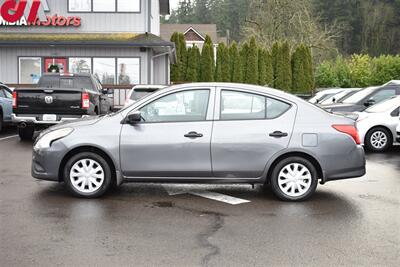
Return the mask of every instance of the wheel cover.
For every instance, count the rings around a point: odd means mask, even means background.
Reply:
[[[310,170],[302,164],[298,163],[290,163],[282,168],[279,174],[278,179],[278,184],[281,191],[286,195],[293,197],[298,197],[303,195],[308,192],[311,186],[312,182],[312,178]]]
[[[78,192],[85,193],[92,193],[100,189],[104,182],[104,171],[101,165],[96,161],[92,159],[81,159],[75,163],[72,167],[70,171],[70,180],[72,185]]]
[[[385,132],[381,131],[375,131],[371,136],[370,141],[371,145],[376,149],[380,149],[384,148],[387,144],[388,140],[388,138]]]

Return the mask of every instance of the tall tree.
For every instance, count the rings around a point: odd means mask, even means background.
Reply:
[[[237,46],[236,42],[233,42],[229,49],[230,58],[231,70],[231,81],[237,83],[241,83],[243,78],[242,77],[242,68],[241,57],[239,54],[238,46]]]
[[[259,75],[258,80],[258,84],[263,86],[266,85],[267,71],[266,58],[267,60],[267,53],[265,49],[263,48],[259,48],[258,51],[258,71]]]
[[[188,63],[186,75],[186,81],[192,82],[196,82],[199,81],[199,77],[200,59],[200,52],[197,46],[193,45],[193,47],[189,48],[188,51],[188,58],[187,63]]]
[[[290,91],[292,83],[291,61],[290,48],[288,42],[283,42],[283,43],[279,45],[277,51],[275,51],[274,59],[275,63],[274,73],[275,77],[274,86],[275,88],[284,90],[285,91]]]
[[[292,55],[292,92],[297,93],[303,93],[307,92],[307,86],[305,70],[305,64],[306,58],[304,46],[303,44],[302,44],[297,47]]]
[[[213,49],[210,45],[209,43],[204,43],[202,50],[200,64],[200,81],[205,82],[210,82],[214,81],[214,63],[213,54],[212,56],[211,52]]]
[[[242,45],[241,44],[240,50],[241,66],[242,70],[241,72],[242,78],[242,82],[245,83],[246,81],[247,72],[247,68],[249,51],[250,49],[248,44],[247,42]]]
[[[179,33],[178,36],[177,56],[179,57],[179,79],[180,81],[184,81],[186,76],[187,62],[188,55],[187,52],[185,37],[184,37],[183,33]]]
[[[210,36],[207,34],[205,38],[204,44],[209,44],[210,53],[212,60],[213,58],[213,63],[214,63],[212,68],[213,74],[215,71],[215,64],[216,58],[215,60],[214,46],[213,42]]]
[[[229,56],[229,52],[225,44],[223,43],[219,43],[217,50],[217,58],[215,74],[215,80],[221,82],[226,82],[230,81],[230,75]]]
[[[246,66],[246,73],[244,77],[245,82],[249,84],[258,84],[259,73],[258,72],[258,47],[256,41],[256,40],[253,36],[250,41],[248,46],[249,46],[247,55]]]
[[[273,87],[274,85],[274,78],[273,67],[273,63],[271,53],[270,51],[266,51],[265,59],[266,71],[266,75],[265,82],[269,87]]]
[[[180,66],[179,68],[180,60],[180,54],[179,56],[180,51],[178,37],[178,33],[176,32],[174,32],[171,37],[170,41],[175,43],[177,59],[177,61],[176,63],[171,65],[170,76],[170,78],[172,82],[176,82],[180,80],[181,75],[180,74]]]

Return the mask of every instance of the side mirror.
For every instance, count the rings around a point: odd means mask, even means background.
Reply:
[[[373,99],[368,99],[364,104],[364,106],[368,107],[372,106],[376,104],[376,101]]]
[[[133,125],[138,123],[140,122],[142,118],[141,113],[140,111],[135,111],[131,113],[126,117],[125,122],[125,123]]]

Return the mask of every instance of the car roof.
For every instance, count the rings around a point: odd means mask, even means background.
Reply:
[[[132,90],[133,89],[159,89],[168,87],[165,85],[153,85],[142,84],[138,85],[133,86]]]
[[[90,77],[93,75],[90,73],[45,73],[41,76],[54,76],[71,77]]]

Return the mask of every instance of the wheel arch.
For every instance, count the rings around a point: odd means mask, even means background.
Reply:
[[[291,151],[283,153],[274,159],[273,159],[272,163],[270,163],[267,169],[266,177],[265,178],[265,182],[266,184],[270,184],[270,180],[273,170],[278,163],[282,160],[289,157],[300,157],[304,158],[308,160],[313,164],[317,171],[318,177],[319,180],[320,178],[323,182],[324,180],[324,173],[322,169],[321,165],[317,159],[313,156],[303,151]]]
[[[112,177],[112,181],[113,185],[117,184],[117,171],[116,166],[113,160],[105,151],[100,148],[93,146],[81,146],[75,148],[71,150],[65,155],[61,161],[58,172],[58,176],[59,182],[63,182],[63,174],[64,168],[68,160],[73,156],[79,153],[86,152],[90,152],[95,153],[101,156],[106,160],[109,165],[111,169]]]

